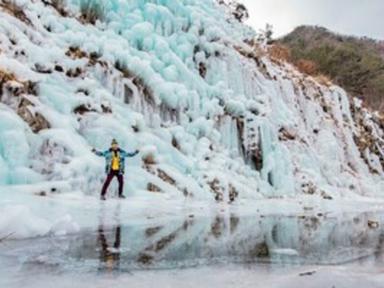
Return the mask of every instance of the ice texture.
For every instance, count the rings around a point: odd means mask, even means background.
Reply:
[[[82,1],[66,1],[66,15],[60,14],[60,10],[41,1],[15,1],[25,11],[25,17],[16,17],[6,9],[0,10],[0,73],[4,74],[0,103],[0,191],[28,192],[32,197],[58,197],[62,195],[97,200],[104,177],[104,162],[90,151],[94,147],[101,151],[108,148],[112,138],[116,138],[124,150],[140,149],[140,155],[127,161],[125,195],[132,197],[143,195],[149,198],[163,197],[170,200],[242,203],[267,198],[301,199],[304,194],[317,199],[359,199],[363,197],[381,197],[383,189],[383,168],[382,131],[377,115],[366,110],[358,100],[350,100],[346,92],[337,86],[321,84],[317,79],[300,73],[293,67],[270,56],[264,44],[252,42],[257,32],[233,18],[227,8],[211,0],[99,1],[104,15],[91,24],[81,15]],[[28,210],[20,210],[20,217],[28,217]],[[112,195],[117,186],[114,182],[108,195]],[[45,234],[32,229],[30,235]],[[22,238],[26,233],[22,228],[18,234]],[[0,231],[7,232],[5,223]]]

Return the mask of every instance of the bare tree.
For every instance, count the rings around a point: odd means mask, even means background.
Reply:
[[[247,9],[244,4],[240,3],[236,0],[218,0],[218,2],[220,5],[224,5],[228,7],[230,9],[231,13],[234,17],[236,19],[240,22],[244,22],[245,21],[249,18],[249,14]]]
[[[267,23],[264,29],[261,29],[259,33],[258,34],[257,39],[259,42],[263,42],[267,44],[272,44],[273,42],[273,27],[272,25]]]

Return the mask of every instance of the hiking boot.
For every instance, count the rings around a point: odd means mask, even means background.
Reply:
[[[103,195],[101,195],[100,198],[100,200],[105,201],[106,201],[106,197]]]
[[[125,199],[127,198],[123,195],[119,195],[118,198],[121,199]]]

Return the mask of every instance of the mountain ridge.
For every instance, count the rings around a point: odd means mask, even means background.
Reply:
[[[366,37],[360,37],[348,36],[333,32],[323,27],[315,26],[300,26],[286,36],[277,39],[277,43],[282,45],[288,48],[292,62],[297,63],[300,61],[312,61],[313,64],[312,73],[321,73],[326,75],[336,83],[344,88],[353,96],[363,99],[368,106],[375,110],[383,111],[384,81],[384,41],[377,40]]]

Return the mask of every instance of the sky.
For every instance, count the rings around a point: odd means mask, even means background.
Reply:
[[[323,26],[335,32],[349,35],[364,36],[377,39],[384,40],[384,0],[238,0],[248,8],[250,15],[250,19],[246,22],[257,29],[264,28],[266,23],[273,24],[274,37],[278,37],[290,32],[296,27],[303,24],[318,25]]]

